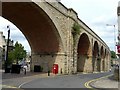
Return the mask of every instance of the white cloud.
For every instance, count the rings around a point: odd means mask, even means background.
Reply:
[[[10,28],[10,39],[14,41],[14,43],[17,41],[23,45],[25,49],[25,50],[30,51],[31,49],[28,42],[25,37],[19,29],[13,24],[7,20],[2,18],[1,16],[0,19],[0,32],[1,30],[6,37],[7,38],[8,31],[7,26],[8,24]]]
[[[66,6],[71,7],[73,7],[77,12],[80,19],[84,22],[97,34],[103,39],[112,50],[114,50],[114,28],[112,27],[107,27],[106,24],[109,24],[116,25],[116,38],[117,36],[117,11],[118,1],[120,0],[81,0],[77,1],[71,0],[71,2],[64,0],[62,1],[66,3],[64,4],[70,3]]]
[[[25,50],[28,52],[30,52],[31,49],[27,40],[19,40],[19,44],[20,42],[23,46],[24,45]]]

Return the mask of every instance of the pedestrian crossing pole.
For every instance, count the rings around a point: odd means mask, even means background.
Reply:
[[[7,25],[8,30],[8,34],[7,45],[6,55],[5,66],[5,73],[9,73],[8,68],[8,55],[9,43],[10,31],[9,25],[8,27]]]

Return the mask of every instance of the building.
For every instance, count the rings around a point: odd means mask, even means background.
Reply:
[[[120,58],[120,0],[118,3],[117,13],[118,17],[118,40],[117,47],[118,55]]]
[[[3,32],[0,32],[0,68],[2,68],[2,61],[5,60],[5,48],[6,44],[5,35],[4,37]]]
[[[5,39],[5,35],[4,37],[3,32],[0,32],[0,68],[2,68],[2,64],[3,64],[6,58],[6,54],[7,44],[7,39]],[[9,51],[13,50],[13,42],[14,44],[13,40],[10,40],[9,43]]]
[[[2,51],[3,51],[1,47],[0,48],[0,70],[2,67]]]
[[[3,36],[3,32],[0,32],[0,46],[2,49],[5,45],[6,47],[6,40],[4,34]]]

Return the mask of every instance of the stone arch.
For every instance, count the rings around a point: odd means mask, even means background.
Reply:
[[[90,43],[88,35],[86,33],[82,33],[79,39],[78,45],[77,48],[78,46],[77,51],[78,55],[77,66],[77,72],[82,72],[87,71],[86,59],[87,61],[88,57],[90,45]]]
[[[47,48],[46,47],[46,52],[48,51],[47,49],[49,48],[50,49],[49,47],[52,47],[54,46],[55,43],[53,44],[52,43],[49,39],[52,38],[53,42],[55,42],[59,45],[58,42],[59,41],[60,44],[62,44],[62,41],[60,40],[60,36],[54,24],[47,14],[39,7],[34,3],[30,2],[22,3],[24,2],[19,3],[17,2],[5,3],[5,1],[2,5],[2,16],[16,25],[23,33],[29,42],[33,52],[37,52],[36,51],[39,53],[40,52],[36,50],[41,50],[42,52],[42,47],[41,49],[37,46],[38,44],[35,44],[39,42],[36,42],[37,40],[42,41],[40,44],[44,47],[47,46],[44,44],[42,44],[43,42],[44,41],[46,43],[47,42],[51,43],[50,46],[47,45],[48,46],[48,48]],[[51,33],[50,36],[47,37],[46,33]],[[36,37],[36,40],[30,41],[35,37]],[[57,51],[57,48],[58,47],[54,47],[56,50],[54,51]],[[41,38],[37,38],[37,36],[41,36]],[[46,36],[46,38],[42,38],[42,36]],[[28,29],[30,33],[28,35]],[[35,33],[38,32],[41,31],[41,33]],[[53,35],[55,35],[56,38],[55,39]],[[45,41],[44,39],[46,39],[46,42]],[[54,40],[57,39],[58,39],[58,40]],[[9,12],[10,10],[10,14]],[[62,48],[62,45],[61,46]],[[38,48],[35,48],[36,47]]]
[[[106,70],[109,70],[109,53],[106,49],[106,58],[105,56],[106,64]]]
[[[97,62],[99,59],[99,49],[98,42],[96,41],[94,42],[93,51],[93,58],[92,62],[93,72],[96,71],[97,71]]]
[[[102,45],[101,50],[101,64],[102,62],[101,67],[102,65],[101,70],[104,71],[103,67],[104,69],[104,61],[105,63],[104,58],[104,50]]]
[[[64,52],[63,45],[60,34],[55,25],[49,16],[49,15],[46,14],[43,9],[42,9],[36,4],[32,2],[8,2],[10,3],[3,2],[2,5],[2,16],[6,19],[10,21],[16,25],[25,36],[27,39],[30,45],[33,55],[39,55],[39,57],[34,57],[34,65],[37,64],[41,64],[44,69],[44,71],[48,71],[47,70],[46,66],[47,66],[51,69],[53,64],[59,62],[58,59],[62,60],[64,59],[57,54],[63,52]],[[44,64],[42,63],[47,62],[47,65],[42,65]]]
[[[105,71],[105,67],[106,63],[105,65],[106,61],[105,59],[106,55],[106,49],[104,49],[104,53],[102,63],[102,71]]]
[[[106,71],[107,60],[106,59],[107,52],[105,48],[104,52],[105,50],[103,61],[104,59],[103,64],[103,71]]]
[[[109,70],[111,67],[111,55],[109,51],[110,50],[107,50],[106,55],[106,64],[107,62],[106,70]]]

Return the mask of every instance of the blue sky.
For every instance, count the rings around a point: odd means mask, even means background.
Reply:
[[[85,23],[97,34],[103,39],[110,48],[112,50],[114,50],[115,45],[114,44],[114,29],[117,37],[117,29],[118,31],[117,24],[117,11],[118,1],[120,0],[61,0],[61,1],[65,6],[69,8],[73,8],[78,14],[78,17]],[[0,31],[4,31],[3,32],[7,39],[7,30],[6,26],[9,25],[10,25],[11,31],[11,39],[15,40],[13,41],[18,41],[23,44],[26,50],[29,51],[30,51],[30,48],[28,43],[24,36],[14,25],[10,23],[6,20],[5,20],[0,17]],[[116,25],[115,29],[113,26],[106,26],[106,24]],[[117,38],[116,39],[117,41]]]

